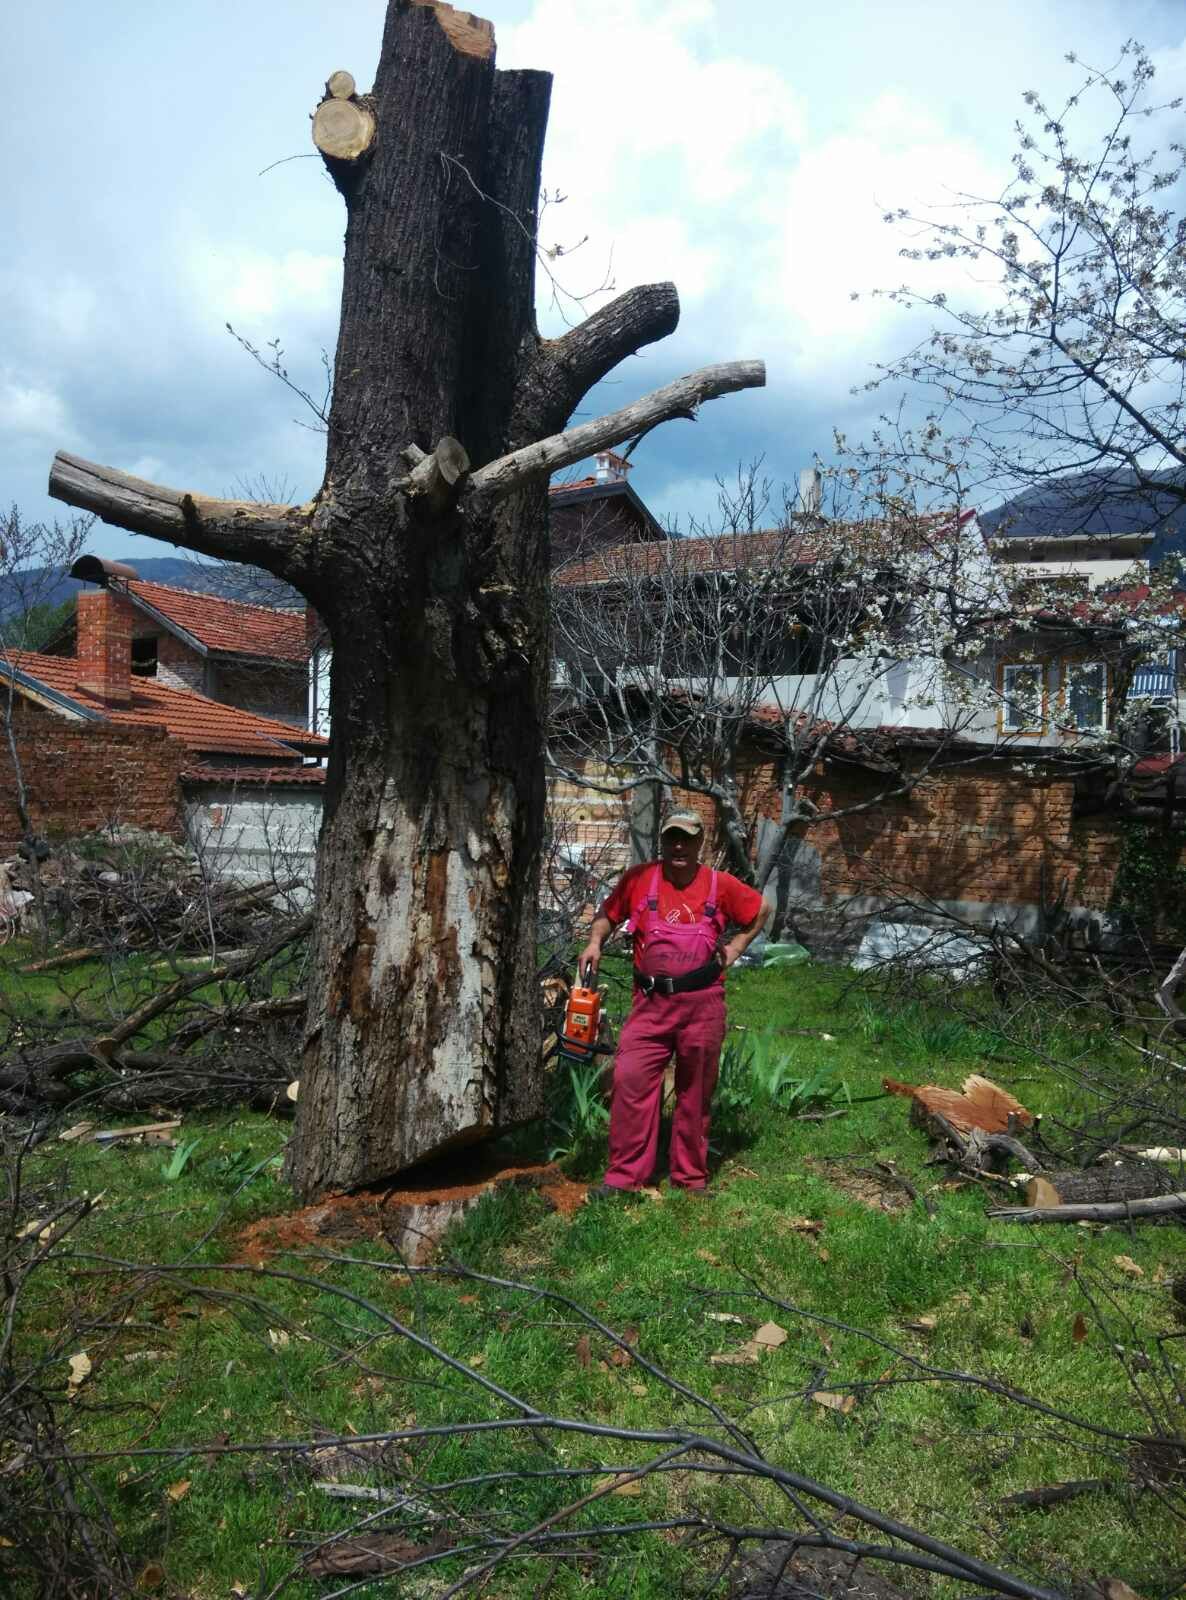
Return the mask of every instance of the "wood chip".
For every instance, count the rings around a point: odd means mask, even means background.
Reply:
[[[94,1121],[83,1121],[61,1132],[58,1137],[61,1141],[72,1142],[84,1138],[95,1126]]]
[[[175,1503],[183,1500],[190,1491],[192,1479],[183,1479],[175,1482],[167,1487],[165,1492],[168,1498]]]
[[[1144,1276],[1144,1269],[1134,1260],[1129,1255],[1119,1254],[1113,1257],[1114,1265],[1122,1272],[1130,1276],[1138,1278]]]
[[[728,1323],[744,1325],[745,1319],[736,1313],[711,1311],[706,1313],[707,1320],[723,1323]]]
[[[787,1331],[776,1323],[770,1321],[759,1327],[754,1337],[754,1342],[761,1346],[768,1348],[778,1348],[787,1341],[788,1335]]]
[[[76,1393],[81,1384],[89,1377],[92,1371],[92,1363],[86,1351],[80,1351],[69,1358],[70,1377],[68,1389],[69,1394]]]
[[[298,1099],[299,1091],[299,1079],[290,1082],[287,1086],[285,1093],[288,1100],[295,1103]]]

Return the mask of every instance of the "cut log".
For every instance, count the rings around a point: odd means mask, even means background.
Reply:
[[[323,156],[331,160],[352,162],[357,160],[370,148],[375,136],[375,119],[370,111],[355,100],[335,97],[331,94],[318,106],[313,118],[312,133],[314,143]]]
[[[356,83],[354,77],[348,71],[338,70],[331,74],[326,83],[326,95],[338,99],[350,99],[355,95]]]
[[[1023,1223],[1075,1223],[1080,1221],[1109,1222],[1144,1219],[1186,1212],[1186,1191],[1167,1195],[1105,1204],[1070,1204],[1054,1208],[1032,1207],[991,1208],[986,1215],[991,1219]]]
[[[1039,1181],[1044,1181],[1053,1187],[1061,1204],[1082,1204],[1119,1202],[1173,1193],[1181,1189],[1181,1181],[1177,1174],[1162,1170],[1151,1164],[1123,1163],[1088,1168],[1044,1172]],[[1033,1184],[1026,1185],[1026,1200],[1028,1205],[1048,1205],[1056,1203],[1030,1192]]]

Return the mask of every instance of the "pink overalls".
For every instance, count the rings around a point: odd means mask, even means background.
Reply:
[[[648,1183],[656,1165],[664,1072],[674,1053],[676,1104],[670,1140],[669,1171],[671,1184],[696,1190],[705,1187],[711,1103],[725,1030],[724,983],[718,980],[701,989],[668,995],[636,989],[631,1013],[622,1031],[615,1060],[606,1185],[634,1190]],[[668,923],[658,916],[660,867],[656,867],[649,881],[645,900],[632,915],[632,923],[644,933],[642,976],[675,976],[692,971],[713,959],[724,929],[716,907],[717,875],[714,870],[703,914],[694,924]]]

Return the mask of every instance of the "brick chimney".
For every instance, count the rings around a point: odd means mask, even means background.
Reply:
[[[126,599],[117,592],[105,587],[97,590],[81,591],[77,598],[77,635],[78,687],[106,704],[117,705],[130,703],[132,697],[131,680],[131,641],[133,625],[133,612]]]

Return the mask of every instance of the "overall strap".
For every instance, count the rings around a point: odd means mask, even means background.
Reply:
[[[707,899],[704,909],[704,916],[706,920],[711,920],[715,917],[717,909],[717,893],[718,875],[717,870],[713,869]]]
[[[651,875],[646,895],[646,904],[648,909],[653,912],[657,912],[658,908],[662,866],[656,863]]]

